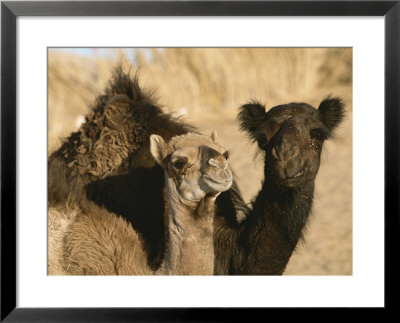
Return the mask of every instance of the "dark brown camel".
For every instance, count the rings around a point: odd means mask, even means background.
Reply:
[[[156,133],[167,140],[174,136],[194,131],[192,127],[163,113],[159,107],[139,87],[137,78],[133,79],[119,67],[104,94],[98,97],[97,103],[78,132],[73,133],[49,159],[49,206],[67,209],[69,205],[79,205],[81,209],[89,208],[92,202],[127,219],[143,239],[150,266],[154,269],[159,268],[165,248],[166,237],[163,194],[164,186],[163,169],[154,162],[149,150],[149,136]],[[339,99],[330,99],[322,102],[319,111],[305,104],[291,104],[277,107],[266,113],[264,107],[256,103],[243,106],[239,118],[242,126],[266,153],[265,180],[262,189],[255,200],[251,212],[245,205],[235,184],[227,191],[220,194],[216,201],[218,211],[215,222],[214,252],[215,274],[282,274],[301,235],[311,208],[315,176],[318,170],[320,152],[324,138],[330,137],[343,116],[343,107]],[[240,225],[236,220],[237,213],[243,213],[248,217]]]
[[[215,245],[216,259],[221,260],[216,263],[215,274],[282,274],[298,242],[301,238],[311,210],[314,190],[314,181],[320,165],[320,157],[324,141],[332,137],[335,129],[344,118],[344,106],[340,98],[327,98],[320,103],[318,110],[305,103],[293,103],[277,106],[266,112],[265,107],[257,102],[253,102],[242,106],[238,118],[242,130],[246,131],[251,139],[265,152],[264,181],[261,189],[253,203],[251,211],[239,228],[231,229],[221,220],[216,230]],[[228,249],[232,254],[227,256]]]

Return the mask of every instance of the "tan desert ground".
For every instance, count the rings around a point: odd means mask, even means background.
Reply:
[[[168,48],[162,49],[87,50],[93,55],[77,55],[50,48],[48,58],[48,154],[57,149],[64,138],[79,127],[95,98],[100,93],[110,77],[113,67],[120,63],[134,72],[140,66],[140,86],[155,90],[155,95],[165,112],[175,114],[196,126],[205,134],[211,134],[212,130],[217,130],[219,142],[230,151],[231,164],[236,174],[243,197],[249,203],[261,187],[263,168],[262,156],[255,144],[249,142],[245,134],[239,131],[235,119],[239,106],[253,99],[259,100],[269,108],[291,102],[307,102],[316,108],[327,95],[340,96],[346,105],[346,118],[334,139],[325,143],[320,169],[317,177],[313,210],[305,235],[305,241],[298,246],[287,267],[284,275],[352,275],[352,77],[352,48]],[[66,219],[56,218],[49,214],[49,231],[54,230],[66,224]],[[57,242],[52,240],[52,232],[49,232],[49,244]]]

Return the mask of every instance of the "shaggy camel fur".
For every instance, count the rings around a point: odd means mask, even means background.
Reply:
[[[190,133],[185,135],[174,137],[166,144],[162,137],[153,134],[150,138],[152,155],[165,172],[166,190],[165,200],[168,219],[168,238],[167,247],[164,259],[159,269],[154,272],[148,265],[140,238],[124,220],[111,214],[99,214],[100,210],[94,208],[89,214],[82,214],[76,218],[65,237],[66,252],[64,259],[66,273],[78,275],[140,275],[149,274],[172,275],[212,275],[214,271],[213,228],[213,222],[215,214],[215,200],[219,193],[230,188],[232,181],[232,174],[225,156],[225,150],[215,143],[215,133],[211,137]]]
[[[164,113],[151,98],[151,95],[140,88],[136,77],[132,78],[119,67],[114,71],[114,75],[104,93],[98,97],[90,113],[86,116],[85,121],[78,130],[65,139],[61,147],[50,155],[48,163],[48,189],[49,229],[48,274],[64,274],[62,260],[59,256],[65,248],[63,237],[73,219],[81,213],[91,213],[94,208],[99,217],[104,216],[104,225],[111,226],[109,218],[111,213],[121,216],[130,224],[143,241],[144,254],[136,257],[145,257],[153,270],[158,269],[165,253],[168,230],[164,207],[164,190],[165,184],[163,168],[156,163],[150,152],[150,134],[158,134],[168,141],[175,136],[196,131],[193,127]],[[236,213],[240,212],[245,213],[247,209],[234,182],[229,190],[221,193],[216,200],[218,216],[223,216],[228,223],[236,223]],[[110,235],[119,236],[112,231],[125,230],[119,227],[124,225],[120,219],[116,228],[110,227]],[[127,255],[127,263],[134,255]]]

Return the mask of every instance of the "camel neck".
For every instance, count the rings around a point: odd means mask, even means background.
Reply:
[[[215,209],[215,202],[216,196],[211,197],[207,197],[197,202],[183,200],[173,184],[167,187],[167,199],[166,210],[168,217],[168,240],[164,260],[158,274],[167,275],[212,275],[214,270],[213,224]],[[167,181],[167,185],[172,184]]]
[[[276,205],[283,209],[294,207],[296,206],[296,203],[312,203],[314,188],[314,184],[312,183],[304,185],[300,187],[292,188],[281,187],[271,184],[266,181],[263,186],[258,198],[258,199],[269,205]]]
[[[286,232],[291,249],[294,249],[302,235],[303,229],[307,222],[312,206],[314,190],[314,185],[313,183],[297,188],[287,188],[275,187],[266,183],[265,183],[259,198],[257,200],[264,212],[264,221],[268,223],[274,222],[276,228]]]
[[[311,210],[313,194],[313,185],[305,186],[299,189],[272,187],[266,180],[256,200],[253,205],[253,209],[242,226],[239,238],[240,251],[244,261],[238,261],[237,271],[243,274],[282,274],[289,260],[291,255],[302,235],[303,230]]]

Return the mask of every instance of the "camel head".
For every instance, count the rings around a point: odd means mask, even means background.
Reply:
[[[335,130],[344,118],[344,105],[340,99],[329,97],[322,101],[317,109],[305,103],[291,103],[274,107],[267,112],[262,104],[255,101],[242,106],[238,115],[238,119],[241,129],[247,132],[252,140],[258,143],[259,147],[265,151],[265,174],[266,178],[279,186],[288,187],[297,187],[314,180],[319,168],[321,151],[324,141],[332,137]]]
[[[161,136],[154,134],[150,136],[150,151],[157,163],[164,168],[167,177],[172,180],[180,196],[186,200],[195,201],[199,201],[207,195],[217,195],[221,192],[228,190],[232,186],[233,176],[228,161],[228,152],[216,143],[216,134],[214,131],[210,137],[193,133],[173,137],[167,144]]]

